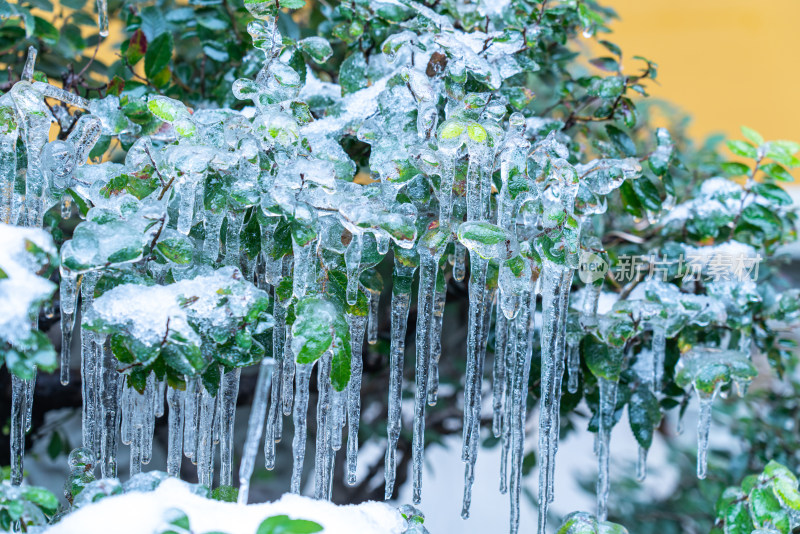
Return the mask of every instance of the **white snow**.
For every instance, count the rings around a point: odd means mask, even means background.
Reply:
[[[44,532],[52,534],[140,534],[153,532],[163,525],[166,510],[178,508],[188,515],[193,532],[221,531],[231,534],[253,534],[264,519],[276,515],[287,515],[293,519],[304,519],[314,521],[323,526],[325,534],[400,534],[404,529],[404,520],[396,509],[383,503],[369,502],[358,505],[338,506],[328,502],[292,494],[286,494],[278,501],[247,506],[210,500],[194,494],[178,479],[168,479],[151,492],[133,492],[103,499],[93,504],[81,508]]]

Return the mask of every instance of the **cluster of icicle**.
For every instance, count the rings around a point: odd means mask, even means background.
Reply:
[[[84,269],[61,268],[62,382],[69,381],[69,350],[78,304],[84,319],[93,307],[96,284],[117,240],[130,239],[142,246],[161,237],[154,226],[140,222],[177,218],[166,232],[187,237],[194,224],[204,224],[206,238],[198,247],[212,263],[219,257],[221,221],[228,219],[224,264],[242,268],[245,278],[275,295],[272,357],[260,363],[239,474],[239,502],[247,502],[249,483],[262,435],[267,469],[275,467],[275,445],[282,437],[283,417],[292,415],[294,421],[292,491],[300,493],[305,451],[310,378],[316,363],[318,386],[314,496],[330,499],[336,454],[347,430],[345,481],[356,484],[363,340],[377,342],[379,292],[370,290],[368,317],[347,314],[352,349],[351,378],[344,392],[331,386],[331,351],[312,363],[296,363],[295,356],[304,343],[285,322],[289,302],[276,288],[285,277],[292,276],[292,299],[320,293],[323,248],[345,255],[348,304],[356,303],[365,244],[373,238],[381,256],[394,244],[385,490],[387,500],[395,491],[398,442],[404,421],[401,412],[406,334],[414,274],[419,269],[412,460],[413,501],[421,502],[426,407],[436,404],[444,302],[445,250],[453,242],[452,278],[463,282],[469,253],[469,309],[463,425],[464,494],[462,516],[468,517],[480,438],[487,340],[493,323],[497,348],[491,371],[492,433],[502,441],[500,490],[511,494],[511,533],[518,531],[529,378],[533,358],[541,352],[539,532],[545,531],[548,505],[553,499],[562,381],[568,366],[568,391],[578,386],[577,343],[566,335],[569,299],[584,220],[606,209],[602,197],[642,172],[637,160],[600,160],[576,167],[567,162],[566,139],[554,134],[535,142],[521,113],[506,117],[507,103],[496,95],[466,95],[463,86],[426,74],[424,67],[436,49],[448,52],[447,77],[465,82],[465,69],[482,72],[492,88],[519,72],[504,59],[525,43],[499,40],[486,49],[490,36],[481,32],[463,33],[427,8],[407,2],[439,27],[436,34],[418,35],[408,31],[391,36],[375,60],[388,73],[377,83],[342,99],[342,114],[299,125],[286,110],[290,100],[337,88],[310,77],[304,87],[280,50],[281,37],[274,18],[260,12],[248,29],[267,60],[256,80],[236,80],[234,96],[253,101],[256,111],[252,120],[232,110],[188,112],[181,104],[163,97],[151,97],[147,107],[172,127],[159,139],[141,136],[131,148],[121,171],[108,164],[84,165],[100,134],[136,136],[135,125],[120,133],[118,106],[97,104],[32,79],[35,50],[30,54],[21,80],[0,101],[19,116],[19,135],[27,150],[26,196],[14,193],[16,131],[3,136],[3,220],[40,227],[45,210],[61,202],[64,217],[71,215],[70,199],[62,191],[70,186],[100,207],[132,221],[125,232],[94,244]],[[185,391],[175,389],[149,375],[143,394],[127,386],[108,337],[83,328],[80,332],[84,446],[95,454],[103,477],[115,477],[118,441],[131,447],[131,474],[138,473],[151,460],[155,419],[167,413],[169,430],[167,473],[179,477],[183,455],[197,465],[199,482],[212,486],[217,443],[220,453],[219,485],[233,484],[233,432],[240,368],[223,374],[216,397],[194,376],[187,376]],[[242,190],[262,192],[248,205],[260,207],[271,224],[262,224],[262,256],[252,261],[238,250],[244,212],[203,210],[203,182],[209,172],[221,169],[234,173]],[[176,191],[177,211],[166,210],[171,195],[157,192],[140,201],[104,197],[98,193],[113,171],[136,173],[149,164]],[[429,176],[439,176],[434,190],[439,212],[428,214],[396,199],[406,182],[399,180],[393,154],[404,149]],[[361,140],[372,145],[370,168],[380,181],[365,187],[337,177],[342,163],[351,173],[355,167],[335,140],[346,129],[355,130]],[[12,426],[15,483],[21,482],[23,436],[30,423],[33,381],[15,380]],[[601,467],[598,502],[608,498],[608,446],[617,386],[601,381],[601,410],[598,452]],[[305,243],[293,236],[293,256],[276,260],[269,255],[280,215],[287,212],[316,231]],[[86,111],[65,141],[47,142],[51,115],[43,100],[46,96]],[[381,120],[379,105],[399,115],[417,111],[417,129],[410,135],[392,130],[392,117]],[[382,223],[381,216],[402,224],[426,217],[424,236],[401,234]],[[270,151],[278,172],[262,184],[258,155]],[[539,294],[542,302],[541,346],[534,347],[534,319]],[[466,166],[466,196],[453,194],[459,168]],[[595,314],[599,287],[593,285],[583,313]],[[498,286],[489,283],[490,261],[499,265]],[[443,124],[438,124],[439,94],[447,94]],[[301,152],[299,138],[313,147],[316,158]],[[61,254],[82,255],[78,246],[66,244]],[[493,193],[492,175],[499,170],[500,190]],[[585,189],[580,211],[575,208],[580,187]],[[348,245],[342,245],[342,228],[352,234]],[[560,243],[540,238],[561,233]],[[398,73],[405,84],[388,84]],[[605,505],[600,503],[598,517],[605,519]]]

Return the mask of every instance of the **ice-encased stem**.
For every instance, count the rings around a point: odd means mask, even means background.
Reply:
[[[460,243],[456,242],[454,246],[453,265],[452,274],[453,272],[453,280],[457,282],[462,282],[466,275],[466,247]]]
[[[167,462],[167,473],[171,476],[176,477],[180,477],[183,449],[184,407],[184,400],[188,394],[189,388],[187,383],[187,388],[185,392],[169,386],[166,395],[167,404],[169,409],[168,414],[168,439]]]
[[[248,428],[240,465],[239,476],[240,484],[238,498],[239,504],[247,504],[249,493],[250,482],[255,466],[257,452],[264,425],[264,420],[267,409],[267,391],[270,385],[273,365],[273,360],[264,357],[260,363],[253,401],[248,422]],[[280,383],[276,381],[272,387],[280,387]]]
[[[394,491],[397,465],[397,445],[402,427],[401,409],[405,344],[410,303],[412,279],[416,268],[404,265],[396,259],[394,268],[391,307],[390,370],[390,378],[388,404],[387,433],[388,439],[385,462],[385,499],[390,499]]]
[[[440,256],[431,255],[428,250],[420,250],[420,273],[417,312],[416,341],[416,358],[414,418],[412,444],[412,499],[415,505],[421,502],[421,489],[424,454],[424,439],[425,419],[428,391],[428,375],[431,352],[431,329],[433,318],[436,282],[438,274],[438,260]]]
[[[298,363],[295,368],[295,397],[293,417],[294,427],[294,434],[292,446],[293,454],[293,465],[290,491],[299,495],[305,456],[307,429],[307,414],[309,399],[309,384],[313,363],[303,364]]]
[[[236,368],[223,375],[221,387],[222,401],[220,419],[220,486],[231,486],[233,481],[232,476],[233,464],[234,430],[236,407],[239,390],[239,385],[241,373],[241,368]]]
[[[361,403],[360,399],[363,367],[362,353],[367,317],[348,314],[347,316],[350,332],[352,352],[351,363],[351,376],[347,388],[347,413],[348,429],[347,452],[347,465],[346,480],[349,485],[354,485],[356,481],[356,475],[359,443],[358,434],[360,421]]]
[[[598,381],[600,398],[599,405],[598,430],[596,443],[598,460],[598,474],[596,495],[597,501],[597,519],[604,522],[607,517],[609,492],[610,488],[609,468],[610,458],[610,437],[614,422],[614,416],[618,386],[618,382],[599,377]]]

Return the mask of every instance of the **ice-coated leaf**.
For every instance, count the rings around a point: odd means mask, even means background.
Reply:
[[[350,356],[351,352],[349,328],[341,310],[333,302],[314,296],[309,296],[300,300],[295,307],[295,321],[292,327],[292,350],[298,363],[303,364],[313,363],[329,350],[333,353],[331,377],[331,382],[337,391],[342,391],[350,380]]]

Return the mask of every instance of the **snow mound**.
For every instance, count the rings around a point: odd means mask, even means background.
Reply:
[[[399,534],[405,530],[404,519],[394,507],[378,502],[369,502],[358,505],[338,505],[293,494],[286,494],[279,501],[247,505],[210,500],[195,494],[183,483],[176,479],[168,479],[151,492],[131,492],[106,498],[81,508],[65,517],[62,521],[46,530],[47,534],[148,534],[164,526],[165,512],[176,507],[188,515],[193,532],[221,531],[230,534],[253,534],[264,519],[271,516],[284,514],[293,519],[304,519],[316,522],[323,526],[325,534]]]

